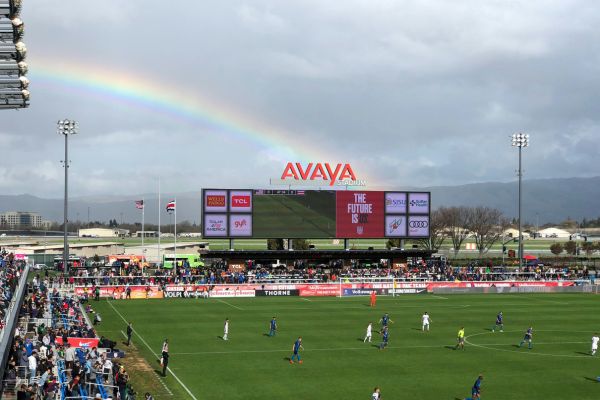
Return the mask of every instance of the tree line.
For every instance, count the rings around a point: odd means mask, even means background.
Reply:
[[[468,237],[472,237],[475,242],[475,246],[481,256],[487,252],[493,245],[501,240],[504,232],[510,225],[510,221],[504,217],[500,210],[493,208],[481,206],[475,207],[456,206],[452,207],[441,207],[431,213],[430,224],[430,237],[426,239],[420,239],[415,241],[419,247],[429,250],[438,251],[444,242],[451,242],[455,257]],[[400,239],[390,239],[387,243],[388,248],[395,247],[400,247]]]

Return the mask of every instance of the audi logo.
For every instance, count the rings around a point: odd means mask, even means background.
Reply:
[[[424,228],[428,227],[428,221],[410,221],[409,223],[409,227],[414,228]]]

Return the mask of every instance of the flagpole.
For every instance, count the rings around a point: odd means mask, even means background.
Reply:
[[[175,224],[174,225],[174,252],[175,268],[174,270],[176,274],[177,272],[177,217],[176,212],[177,214],[177,208],[176,199],[175,197],[174,204],[175,204],[174,211]]]
[[[145,253],[144,239],[145,233],[145,200],[143,196],[142,201],[142,253],[141,268],[142,276],[144,271]]]
[[[159,265],[162,264],[162,260],[160,255],[161,251],[161,247],[160,249],[161,243],[161,191],[160,182],[160,178],[159,176],[158,185],[158,240],[157,253],[158,261]]]

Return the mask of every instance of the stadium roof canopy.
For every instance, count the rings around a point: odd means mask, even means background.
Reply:
[[[429,250],[412,249],[404,250],[392,250],[380,249],[368,250],[363,250],[259,250],[255,251],[251,250],[210,250],[201,252],[204,258],[230,260],[303,260],[316,261],[343,260],[371,260],[431,257],[433,251]]]

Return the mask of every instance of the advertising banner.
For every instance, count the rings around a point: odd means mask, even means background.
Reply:
[[[313,285],[307,284],[298,284],[297,287],[301,296],[311,297],[318,296],[338,296],[340,293],[340,288],[339,284],[322,284],[318,285],[314,284]]]
[[[67,341],[71,347],[76,348],[91,348],[98,347],[99,339],[97,338],[89,338],[67,337]],[[63,345],[63,341],[62,337],[58,336],[55,338],[55,342],[60,345]]]
[[[252,237],[252,215],[248,214],[230,214],[229,219],[229,236],[236,237]]]
[[[407,214],[407,193],[401,192],[386,192],[385,197],[385,214]]]
[[[342,295],[345,296],[368,296],[373,292],[374,292],[378,295],[382,295],[387,294],[388,289],[380,289],[382,288],[374,289],[359,289],[347,288],[343,288]]]
[[[429,237],[429,215],[419,216],[412,216],[412,215],[408,217],[408,237]]]
[[[255,290],[256,296],[299,296],[301,292],[297,289],[289,289],[287,290]]]
[[[386,215],[385,220],[385,233],[386,237],[407,237],[407,220],[406,216],[402,215]]]
[[[427,192],[420,193],[409,193],[408,196],[409,214],[429,214],[430,204],[430,194]]]
[[[227,214],[205,214],[204,223],[204,237],[227,237],[228,234],[227,229]]]
[[[255,289],[242,289],[238,288],[231,290],[227,288],[224,289],[219,287],[217,287],[209,291],[211,297],[255,297]]]
[[[242,190],[231,190],[229,194],[230,206],[230,212],[243,212],[247,213],[252,212],[252,191],[248,190],[240,191]]]
[[[336,237],[345,238],[370,238],[383,237],[384,233],[383,229],[384,223],[384,205],[383,192],[355,191],[338,191],[336,198]]]
[[[227,212],[227,190],[208,190],[204,192],[204,209],[208,212]]]
[[[149,286],[149,290],[147,290],[148,286],[130,286],[131,290],[131,299],[163,298],[163,292],[161,291],[159,286]],[[100,297],[104,298],[125,299],[126,295],[125,286],[100,286]],[[91,287],[75,287],[74,290],[75,294],[79,296],[87,293],[89,297],[93,297],[94,295]]]

